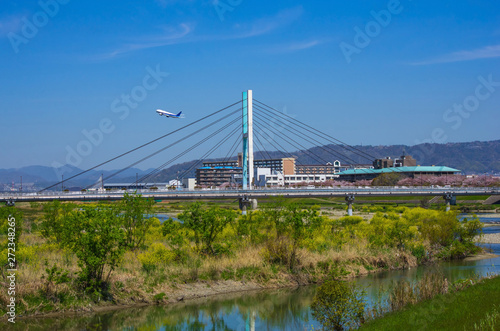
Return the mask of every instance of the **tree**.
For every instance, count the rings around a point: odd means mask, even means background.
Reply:
[[[59,245],[72,251],[78,259],[78,264],[81,269],[79,276],[80,281],[85,288],[98,293],[103,289],[103,285],[107,282],[112,271],[116,268],[125,252],[126,244],[126,237],[125,233],[121,227],[116,210],[110,206],[100,206],[100,208],[85,206],[77,210],[74,210],[62,217],[60,229],[61,233]],[[105,273],[107,267],[107,276]]]
[[[400,174],[392,172],[393,173],[385,173],[378,176],[372,181],[371,185],[374,186],[393,186],[397,184],[402,178],[403,176]]]
[[[319,214],[318,207],[313,206],[312,208],[305,209],[296,204],[287,204],[282,198],[277,200],[263,211],[262,217],[268,224],[269,230],[274,230],[275,234],[269,238],[266,244],[266,258],[270,262],[279,263],[285,265],[290,269],[293,269],[297,263],[297,252],[306,238],[310,237],[314,230],[321,226],[323,219]]]
[[[364,310],[365,304],[362,291],[358,290],[354,285],[350,285],[345,282],[332,277],[325,281],[318,289],[311,306],[313,315],[322,325],[324,330],[343,330],[359,326],[364,322]]]
[[[194,232],[196,248],[199,252],[214,256],[228,249],[217,242],[217,239],[227,225],[235,221],[236,215],[235,211],[223,209],[217,207],[213,207],[207,210],[203,210],[200,202],[196,202],[188,208],[188,209],[178,216],[183,222],[184,226]]]
[[[119,205],[120,211],[122,212],[119,217],[124,228],[126,237],[126,244],[133,250],[135,250],[144,244],[146,234],[153,221],[151,215],[154,203],[152,199],[143,198],[140,194],[131,194],[125,193],[124,196]]]
[[[42,235],[50,241],[55,242],[61,242],[62,238],[61,237],[63,233],[62,229],[63,223],[62,224],[63,217],[70,213],[74,209],[75,205],[67,203],[63,204],[59,201],[56,200],[43,205],[43,210],[44,214],[42,223],[41,224],[41,231]]]

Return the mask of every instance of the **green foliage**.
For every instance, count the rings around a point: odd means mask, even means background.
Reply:
[[[400,180],[405,177],[404,176],[398,173],[392,172],[390,173],[385,173],[378,176],[372,181],[371,185],[374,186],[393,186],[397,184],[399,180]]]
[[[197,202],[189,206],[187,210],[178,216],[183,222],[183,226],[190,230],[192,230],[194,234],[194,239],[197,251],[204,254],[215,256],[229,252],[230,248],[229,245],[218,242],[218,238],[224,230],[226,226],[234,222],[236,217],[236,212],[230,210],[222,209],[218,207],[212,207],[207,210],[202,209],[201,203]]]
[[[175,252],[167,249],[163,244],[159,243],[153,243],[148,249],[148,251],[144,253],[138,255],[138,258],[142,265],[143,270],[149,273],[153,271],[157,268],[165,265],[174,260],[176,256]]]
[[[23,229],[23,212],[14,206],[5,206],[0,208],[0,234],[6,235],[10,232],[13,233],[8,228],[15,229],[13,239],[17,245],[19,243],[19,239],[22,233]],[[3,245],[4,248],[8,245]]]
[[[143,246],[147,232],[154,221],[151,214],[154,203],[152,199],[143,198],[140,194],[130,194],[125,192],[123,199],[120,201],[119,208],[122,212],[120,215],[120,219],[126,235],[126,243],[133,251]]]
[[[324,219],[319,214],[318,208],[314,207],[307,209],[303,209],[299,206],[295,204],[287,204],[281,199],[274,202],[271,206],[265,209],[262,216],[268,222],[268,227],[273,234],[267,240],[265,249],[262,254],[265,260],[271,263],[278,263],[287,266],[291,271],[298,262],[297,251],[303,245],[305,240],[312,237],[315,231],[322,226]]]
[[[110,207],[104,208],[98,208],[86,206],[78,210],[74,210],[60,219],[60,231],[61,231],[59,244],[73,252],[77,256],[80,269],[79,278],[83,286],[95,293],[99,293],[110,274],[116,267],[120,261],[125,251],[126,243],[125,234],[120,225],[116,210]],[[108,273],[105,279],[105,269],[107,267]]]
[[[174,221],[171,217],[170,219],[165,220],[162,226],[162,232],[170,248],[175,255],[174,260],[178,262],[184,262],[187,257],[187,248],[189,247],[188,234],[188,230],[183,227],[182,224],[177,221]]]
[[[40,228],[42,236],[52,242],[61,242],[63,233],[63,219],[75,208],[75,204],[67,203],[62,204],[60,201],[54,200],[56,201],[49,202],[43,205],[43,212],[44,214]]]
[[[477,329],[484,330],[498,330],[500,319],[496,310],[500,304],[500,297],[497,293],[500,289],[500,276],[490,279],[484,279],[477,284],[477,280],[469,279],[459,281],[465,286],[450,286],[447,294],[437,295],[431,299],[427,299],[405,308],[369,322],[363,326],[362,330],[473,330]],[[438,281],[436,288],[440,288]],[[482,324],[483,328],[478,327]]]
[[[318,288],[311,307],[313,316],[322,324],[324,330],[344,330],[360,326],[364,321],[364,310],[365,306],[364,297],[364,292],[359,290],[358,288],[345,282],[331,277]]]
[[[69,271],[60,268],[55,264],[50,268],[48,262],[49,261],[45,260],[45,264],[46,268],[45,269],[46,275],[42,275],[42,279],[45,279],[43,290],[43,292],[46,298],[53,301],[58,301],[58,285],[70,282],[71,280],[69,276]]]

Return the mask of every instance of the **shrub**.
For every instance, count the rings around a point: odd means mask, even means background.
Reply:
[[[203,210],[201,203],[196,202],[187,209],[187,210],[178,216],[183,222],[183,226],[194,232],[194,238],[197,251],[204,254],[215,256],[228,251],[230,247],[226,245],[221,244],[218,240],[225,227],[234,221],[236,217],[236,213],[231,210],[222,209],[218,207],[212,207],[207,210]]]
[[[153,200],[144,198],[139,194],[131,194],[125,193],[123,198],[120,202],[119,207],[122,212],[120,215],[120,219],[126,234],[126,243],[132,250],[136,250],[144,244],[147,231],[151,226],[155,219],[151,215],[154,202]]]
[[[15,244],[19,244],[19,239],[22,233],[23,227],[23,214],[20,210],[13,206],[6,206],[0,208],[0,234],[9,235],[9,228],[16,230],[13,237],[9,236],[9,238],[13,238]],[[3,246],[3,247],[7,247],[7,244]],[[14,245],[10,245],[10,247]]]
[[[171,262],[176,258],[176,254],[170,250],[167,249],[163,244],[159,243],[153,243],[148,249],[148,251],[144,253],[138,255],[138,258],[142,265],[143,271],[150,272],[154,270],[159,266],[163,266]]]
[[[338,280],[334,278],[330,278],[321,285],[318,289],[311,306],[313,316],[320,322],[325,330],[343,330],[357,327],[364,323],[364,311],[365,305],[363,292],[353,285],[348,284],[344,281]]]
[[[124,232],[121,228],[115,210],[111,208],[98,208],[85,206],[78,210],[73,211],[62,217],[61,224],[60,245],[72,251],[78,259],[78,264],[81,269],[79,275],[79,279],[81,283],[85,288],[98,295],[104,287],[111,273],[116,267],[124,254],[126,245]],[[105,273],[107,267],[107,277]]]
[[[74,209],[75,205],[68,203],[63,204],[59,201],[55,200],[57,201],[50,202],[43,205],[43,210],[44,214],[42,222],[40,227],[42,235],[51,242],[57,243],[62,241],[61,237],[63,233],[63,218],[65,217]]]

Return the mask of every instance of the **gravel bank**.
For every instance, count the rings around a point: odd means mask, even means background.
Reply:
[[[500,233],[496,233],[492,234],[484,234],[483,237],[477,241],[481,243],[500,244]]]

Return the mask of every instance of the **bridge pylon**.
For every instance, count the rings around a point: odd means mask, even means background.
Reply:
[[[348,193],[347,195],[346,193],[345,201],[347,202],[348,206],[348,216],[352,216],[353,215],[353,211],[352,206],[355,199],[355,198],[354,194],[350,193]]]
[[[249,207],[252,209],[256,209],[257,207],[257,199],[250,199],[247,195],[243,195],[243,196],[239,198],[239,207],[242,212],[242,215],[246,215],[247,213],[247,208]]]
[[[455,196],[450,192],[446,192],[443,197],[446,202],[446,212],[450,211],[450,205],[456,205],[456,196]]]
[[[253,135],[253,97],[252,90],[248,90],[243,92],[242,101],[242,120],[243,152],[243,182],[242,184],[243,190],[252,189],[254,174],[254,170]]]

